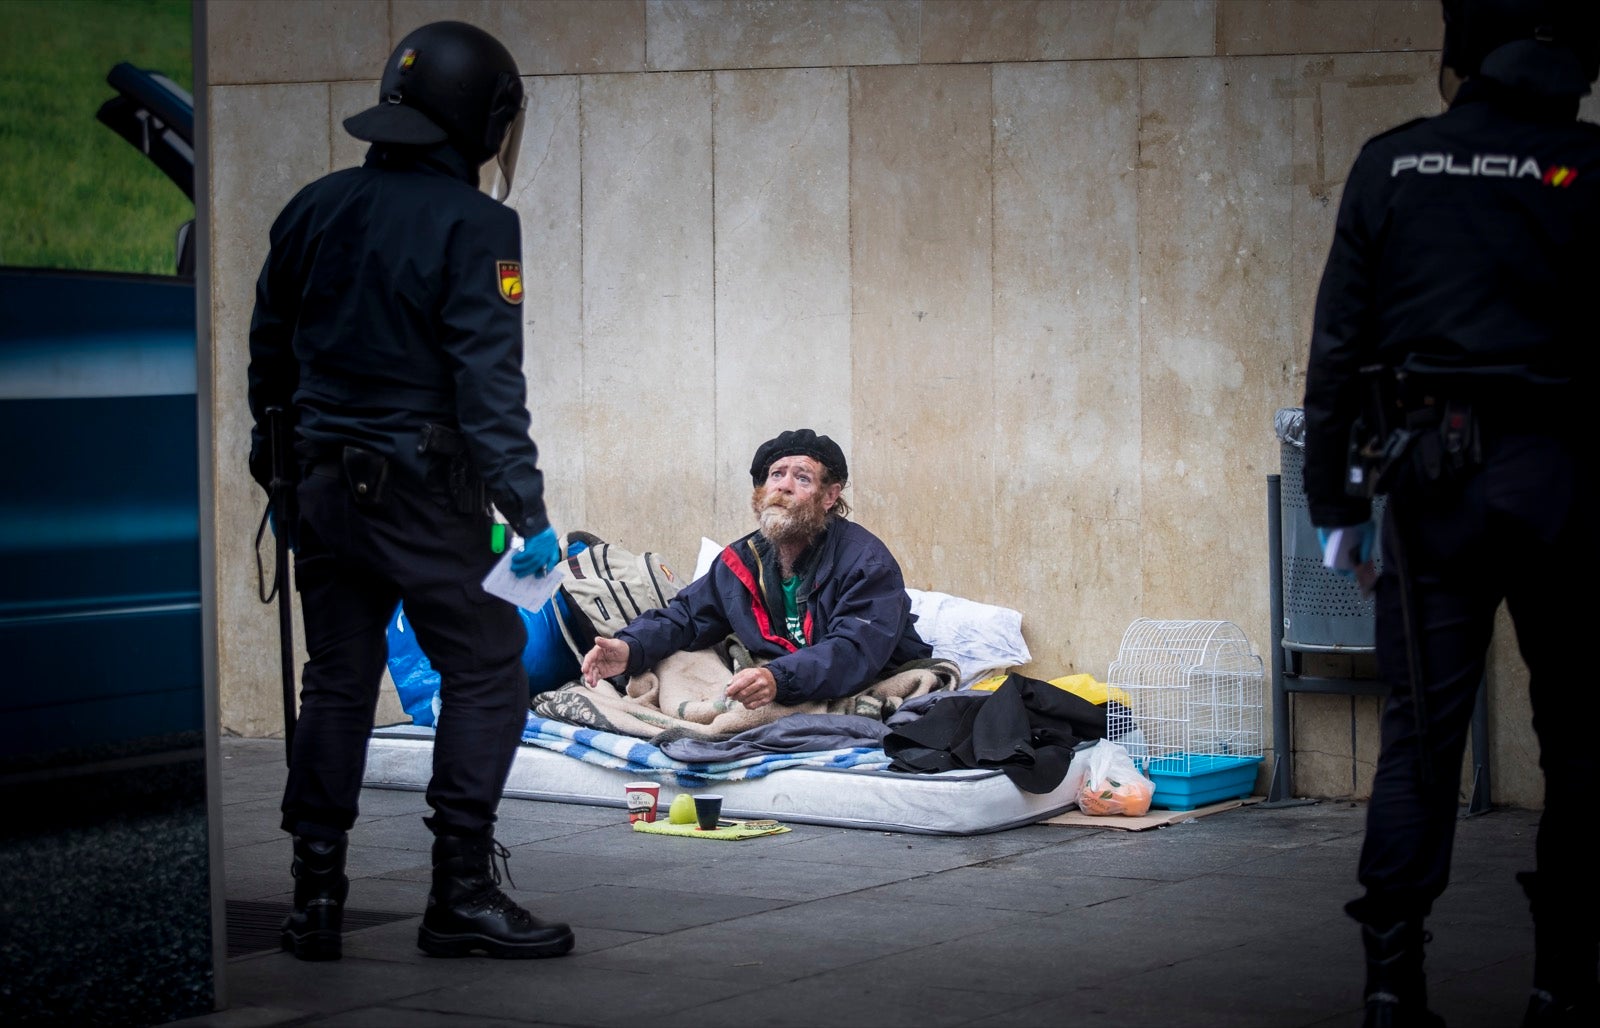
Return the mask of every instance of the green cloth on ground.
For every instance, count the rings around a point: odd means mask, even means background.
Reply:
[[[651,834],[735,841],[767,835],[789,832],[791,828],[777,823],[749,824],[742,822],[722,824],[717,828],[709,831],[699,829],[697,824],[673,824],[663,821],[650,822],[638,821],[633,823],[633,831]]]

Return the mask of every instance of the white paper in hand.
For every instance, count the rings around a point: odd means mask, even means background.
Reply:
[[[546,604],[555,593],[565,575],[565,563],[559,563],[543,576],[518,577],[511,569],[511,560],[518,547],[512,546],[503,556],[481,583],[485,591],[525,609],[536,612]]]

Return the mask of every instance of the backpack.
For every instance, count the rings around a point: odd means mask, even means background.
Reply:
[[[659,555],[648,550],[638,555],[581,530],[567,533],[565,576],[560,587],[566,610],[559,622],[565,641],[579,660],[592,648],[596,637],[611,637],[646,610],[665,606],[681,587],[681,580]]]

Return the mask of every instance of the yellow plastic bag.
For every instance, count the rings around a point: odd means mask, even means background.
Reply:
[[[1131,707],[1131,700],[1124,690],[1106,685],[1085,672],[1047,680],[1050,685],[1078,696],[1096,705],[1103,705],[1110,699]],[[970,689],[993,692],[1006,680],[1008,674],[1001,674],[975,682]]]

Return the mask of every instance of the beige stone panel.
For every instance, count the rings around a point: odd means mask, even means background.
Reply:
[[[1438,0],[1218,0],[1216,35],[1219,55],[1305,54],[1408,50],[1439,50],[1443,37],[1442,13]]]
[[[462,20],[479,26],[497,37],[508,48],[523,76],[644,71],[646,6],[644,0],[391,0],[395,45],[409,30],[437,20]]]
[[[758,444],[782,431],[806,426],[837,441],[852,461],[849,206],[849,77],[843,68],[722,72],[715,75],[716,399],[715,513],[702,532],[721,543],[751,530],[749,465]]]
[[[1302,693],[1292,697],[1292,733],[1294,740],[1292,796],[1323,798],[1364,798],[1369,796],[1376,757],[1378,699],[1373,697],[1311,694]]]
[[[647,6],[648,65],[651,70],[727,69],[905,64],[917,62],[919,5],[898,0],[658,0]]]
[[[1305,370],[1317,293],[1348,171],[1362,145],[1372,136],[1413,118],[1439,113],[1436,54],[1421,52],[1321,56],[1297,59],[1292,86],[1294,187],[1291,232],[1293,247],[1289,286],[1294,329],[1280,365],[1283,371],[1278,406],[1299,406],[1303,399]]]
[[[1343,183],[1362,146],[1373,136],[1415,118],[1440,114],[1444,108],[1437,88],[1437,54],[1426,52],[1308,58],[1301,60],[1297,76],[1319,92],[1320,111],[1315,112],[1316,138],[1322,181]]]
[[[700,535],[711,522],[716,464],[711,409],[714,388],[711,111],[710,74],[584,77],[582,84],[584,407],[582,425],[589,530],[631,548],[661,551],[675,567],[692,567]]]
[[[264,505],[263,494],[247,472],[251,422],[247,404],[248,335],[256,280],[268,250],[268,231],[279,210],[302,185],[329,170],[328,86],[312,85],[211,87],[208,96],[211,120],[212,288],[214,515],[217,541],[218,673],[222,729],[253,738],[282,732],[280,668],[276,608],[259,601],[253,543]],[[264,540],[263,559],[270,575],[272,555],[270,538]],[[295,617],[297,648],[304,659],[298,612]],[[228,159],[243,154],[263,155],[256,159]]]
[[[1287,57],[1146,62],[1140,65],[1141,102],[1139,207],[1143,465],[1142,492],[1142,609],[1132,613],[1168,619],[1222,619],[1236,623],[1259,650],[1269,645],[1264,476],[1279,465],[1271,417],[1282,395],[1275,363],[1287,347],[1292,318],[1284,268],[1291,253],[1285,231],[1291,207],[1290,108],[1286,93],[1292,65]]]
[[[989,424],[998,456],[994,548],[997,554],[1028,554],[1026,559],[998,561],[990,601],[1020,610],[1037,677],[1084,672],[1104,679],[1126,626],[1140,610],[1140,435],[1138,191],[1138,80],[1134,62],[1058,62],[994,67],[994,397]]]
[[[521,216],[523,241],[525,353],[523,362],[533,434],[545,483],[545,499],[551,519],[558,532],[585,527],[583,441],[584,370],[581,190],[579,78],[567,76],[529,79],[526,124],[509,202]]]
[[[392,48],[389,32],[389,5],[369,0],[207,0],[207,74],[212,85],[263,83],[308,83],[370,78],[380,71]]]
[[[995,563],[992,559],[996,476],[995,422],[1010,415],[995,406],[992,324],[992,181],[990,73],[987,67],[946,65],[903,68],[860,68],[852,71],[851,223],[854,363],[852,370],[855,498],[861,521],[885,539],[904,567],[908,586],[986,600],[995,598]]]
[[[1161,0],[1005,0],[996,4],[965,0],[923,0],[921,59],[922,63],[1046,61],[1145,57],[1212,56],[1215,51],[1215,12],[1212,0],[1174,3]]]
[[[378,81],[374,79],[366,82],[331,83],[328,125],[329,138],[330,170],[358,166],[363,163],[367,151],[371,144],[351,136],[343,127],[344,120],[374,105],[378,95]]]
[[[1294,697],[1293,734],[1296,742],[1293,795],[1323,798],[1346,797],[1364,801],[1370,798],[1381,744],[1380,724],[1384,700],[1378,697],[1299,694]],[[1535,809],[1542,805],[1542,775],[1538,780],[1539,789],[1528,799],[1519,798],[1520,768],[1509,768],[1514,780],[1502,782],[1498,755],[1505,747],[1497,737],[1497,730],[1491,717],[1490,737],[1492,802]],[[1469,734],[1462,764],[1458,771],[1458,800],[1463,806],[1471,801],[1474,785],[1475,760]],[[1533,770],[1537,774],[1537,751],[1535,746]]]
[[[1503,603],[1497,613],[1487,667],[1489,689],[1490,763],[1492,791],[1494,802],[1537,810],[1544,806],[1544,776],[1539,764],[1539,743],[1532,727],[1532,712],[1528,693],[1529,675],[1520,655],[1516,633],[1506,607]]]

